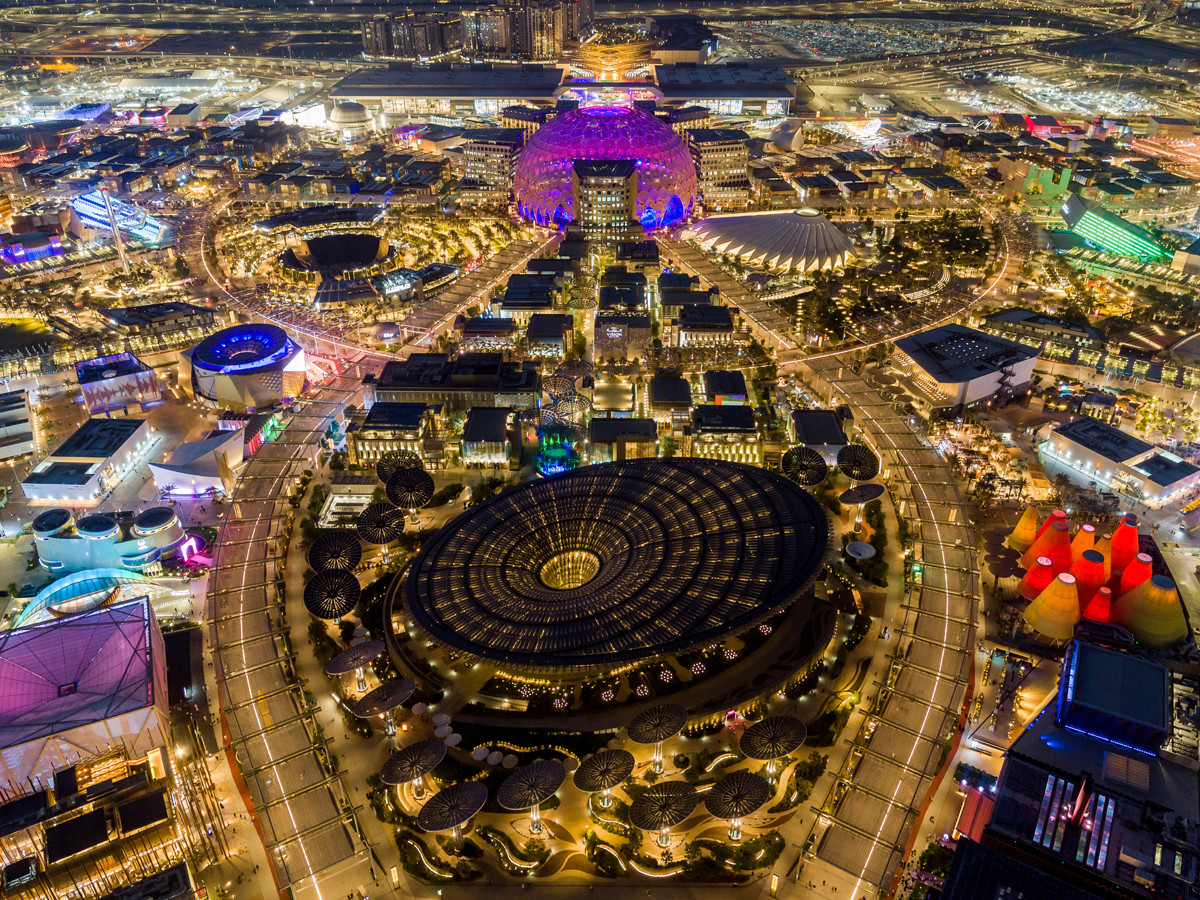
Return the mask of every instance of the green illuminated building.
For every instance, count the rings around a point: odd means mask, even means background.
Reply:
[[[1135,258],[1148,262],[1165,260],[1171,257],[1172,253],[1160,245],[1148,231],[1103,208],[1099,204],[1073,193],[1060,208],[1060,213],[1070,230],[1096,248],[1115,255]]]

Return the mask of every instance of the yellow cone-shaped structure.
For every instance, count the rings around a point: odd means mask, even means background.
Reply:
[[[1011,548],[1024,553],[1032,544],[1038,533],[1038,513],[1036,505],[1029,505],[1025,509],[1012,532],[1007,539],[1007,545]]]
[[[1094,549],[1095,543],[1095,527],[1089,524],[1083,524],[1072,541],[1072,560],[1078,560],[1084,551]]]
[[[1118,598],[1113,605],[1111,620],[1128,628],[1139,642],[1155,648],[1164,648],[1179,643],[1187,637],[1188,629],[1181,603],[1174,581],[1164,575],[1153,575]]]
[[[1056,641],[1068,641],[1074,636],[1074,627],[1081,617],[1076,580],[1070,573],[1060,573],[1024,611],[1024,617],[1028,625],[1041,636]]]
[[[1111,578],[1112,571],[1111,560],[1111,535],[1106,535],[1096,540],[1095,548],[1104,557],[1105,565],[1105,583]]]

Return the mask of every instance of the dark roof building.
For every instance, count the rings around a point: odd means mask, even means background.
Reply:
[[[1152,755],[1164,744],[1171,732],[1170,673],[1165,665],[1110,648],[1077,640],[1070,643],[1062,666],[1061,686],[1056,707],[1056,723],[1062,727]]]
[[[534,406],[541,393],[541,381],[536,362],[531,361],[520,364],[506,361],[500,352],[472,352],[460,354],[452,360],[448,355],[435,353],[414,354],[407,359],[389,362],[379,377],[367,376],[364,380],[364,394],[369,397],[368,403],[379,401],[402,402],[444,403],[447,409],[468,409],[474,406],[512,406],[519,409]]]
[[[1043,708],[1009,747],[998,783],[993,816],[983,835],[983,845],[1040,873],[1036,879],[1025,869],[967,847],[963,861],[952,867],[945,895],[954,898],[1008,896],[986,893],[990,883],[1014,883],[1030,891],[1054,884],[1046,874],[1066,884],[1060,894],[1026,893],[1030,897],[1189,897],[1200,844],[1200,793],[1195,760],[1162,750],[1155,742],[1172,730],[1166,667],[1119,651],[1078,642],[1071,645],[1063,664],[1056,701]],[[984,892],[969,893],[971,885],[981,885]]]
[[[983,331],[1031,346],[1039,346],[1044,356],[1072,363],[1080,362],[1079,352],[1090,351],[1094,354],[1106,350],[1106,341],[1102,332],[1086,322],[1078,322],[1019,307],[1011,307],[988,315],[980,322]],[[1096,361],[1089,357],[1088,362]]]
[[[589,427],[593,462],[619,462],[628,459],[657,457],[658,445],[658,427],[654,419],[642,418],[616,417],[601,418],[597,417],[591,420]]]
[[[757,433],[754,410],[748,406],[732,406],[700,405],[692,411],[692,425],[694,434],[750,434]]]
[[[1005,847],[992,840],[979,843],[963,838],[958,841],[950,868],[942,889],[941,900],[996,900],[1011,898],[1023,900],[1111,900],[1113,895],[1106,889],[1092,889],[1066,880],[1047,870],[1051,867],[1031,865],[1026,854],[1019,858],[1014,848]]]
[[[706,341],[728,339],[734,332],[732,313],[736,311],[724,306],[703,304],[688,304],[681,306],[677,315],[676,326],[680,346]]]
[[[436,112],[431,97],[446,102],[453,113],[456,104],[469,105],[473,109],[476,100],[514,100],[537,105],[551,105],[563,76],[561,68],[548,65],[492,65],[486,64],[454,65],[442,63],[425,66],[393,64],[385,68],[361,69],[345,77],[330,90],[330,98],[335,101],[352,100],[374,109],[384,107],[395,112]]]
[[[660,412],[691,410],[692,398],[689,382],[676,369],[664,369],[657,372],[650,381],[650,405],[652,410]]]
[[[745,404],[748,396],[746,383],[744,375],[740,371],[720,370],[709,370],[704,373],[704,384],[707,403],[720,405],[731,404]]]
[[[467,444],[494,442],[503,443],[506,439],[512,411],[506,408],[484,407],[473,407],[468,413],[463,429],[463,442]]]
[[[844,419],[837,411],[817,409],[795,409],[791,415],[791,438],[799,445],[817,450],[829,461],[833,460],[839,449],[848,443],[844,429]]]

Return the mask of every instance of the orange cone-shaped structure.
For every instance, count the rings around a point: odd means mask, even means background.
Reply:
[[[1054,521],[1061,521],[1066,523],[1067,519],[1065,511],[1058,509],[1054,509],[1047,517],[1045,521],[1042,523],[1037,532],[1037,537],[1040,537],[1050,526]]]
[[[1187,637],[1188,627],[1174,581],[1163,575],[1153,575],[1116,600],[1113,606],[1112,620],[1127,627],[1139,642],[1155,648],[1165,648],[1178,643]]]
[[[1077,561],[1085,550],[1090,550],[1094,548],[1095,542],[1095,527],[1089,524],[1082,525],[1072,541],[1072,555],[1073,561]]]
[[[1111,572],[1123,572],[1139,551],[1139,546],[1137,526],[1137,518],[1131,514],[1127,514],[1112,535],[1112,547],[1110,556]]]
[[[1037,506],[1029,505],[1025,509],[1013,530],[1007,539],[1007,544],[1010,548],[1023,552],[1029,549],[1038,533],[1038,521]]]
[[[1055,576],[1051,561],[1048,557],[1038,557],[1020,581],[1017,591],[1022,598],[1031,601],[1037,597],[1049,584]]]
[[[1076,579],[1079,601],[1081,608],[1085,608],[1096,592],[1106,582],[1104,560],[1100,553],[1093,549],[1084,550],[1075,560],[1070,571]]]
[[[1021,558],[1021,566],[1028,570],[1037,558],[1043,556],[1049,557],[1053,568],[1056,574],[1068,571],[1072,563],[1070,542],[1071,540],[1067,524],[1062,521],[1054,521],[1034,542]]]
[[[1149,579],[1153,573],[1152,568],[1152,558],[1147,554],[1139,553],[1134,558],[1125,568],[1122,573],[1119,589],[1120,596],[1127,593],[1139,584]]]
[[[1112,598],[1112,591],[1106,587],[1100,587],[1084,607],[1082,612],[1083,618],[1096,622],[1106,623],[1110,621]]]
[[[1074,626],[1081,618],[1076,581],[1073,576],[1065,572],[1060,574],[1047,587],[1024,611],[1024,619],[1032,629],[1040,635],[1053,641],[1068,641],[1074,636]]]

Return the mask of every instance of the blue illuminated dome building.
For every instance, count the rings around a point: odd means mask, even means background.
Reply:
[[[576,221],[578,211],[572,185],[572,173],[576,162],[634,161],[637,170],[636,219],[647,230],[673,225],[688,217],[693,207],[697,190],[696,168],[687,147],[671,128],[647,111],[624,107],[588,107],[562,112],[535,133],[517,159],[514,175],[514,193],[520,214],[540,225],[561,227]]]
[[[240,410],[269,408],[283,399],[297,396],[303,389],[306,371],[304,351],[279,327],[267,324],[244,324],[213,333],[198,345],[181,353],[179,384],[196,399],[213,406]]]

